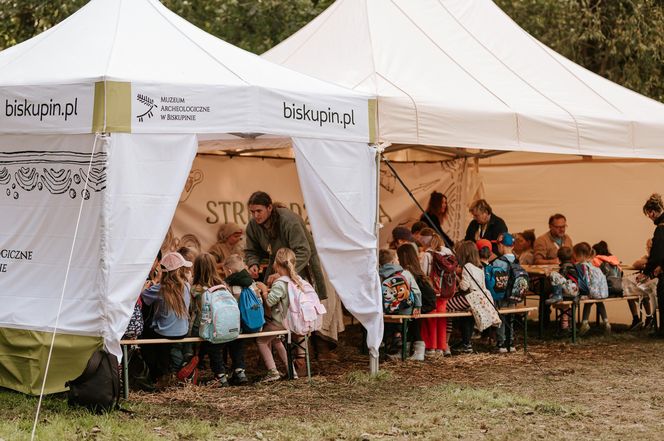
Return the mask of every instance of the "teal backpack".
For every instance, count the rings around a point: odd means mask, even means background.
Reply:
[[[208,342],[216,344],[229,342],[237,338],[240,333],[240,313],[237,302],[233,296],[224,285],[218,285],[205,291],[202,297],[201,317],[199,331],[199,336]]]

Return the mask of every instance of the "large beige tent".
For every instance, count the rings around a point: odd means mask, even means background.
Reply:
[[[470,172],[479,172],[479,178],[463,181],[465,195],[456,202],[463,203],[481,194],[486,197],[513,232],[532,227],[539,234],[546,232],[548,215],[558,211],[568,214],[569,232],[575,240],[607,240],[617,255],[627,262],[643,254],[644,242],[653,229],[639,209],[651,191],[664,191],[663,163],[649,160],[664,158],[664,105],[611,82],[566,59],[530,36],[489,0],[339,0],[309,24],[264,55],[268,59],[313,76],[378,96],[379,139],[392,159],[405,162],[400,170],[411,168],[413,163],[466,158]],[[459,239],[464,228],[452,227],[452,233]],[[404,213],[401,220],[414,219],[416,212]],[[426,191],[417,196],[426,202]],[[615,158],[637,158],[619,162]],[[456,209],[464,214],[466,205]]]

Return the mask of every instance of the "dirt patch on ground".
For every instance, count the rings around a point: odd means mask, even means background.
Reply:
[[[150,404],[151,416],[155,418],[191,418],[218,421],[220,417],[237,422],[254,422],[267,415],[296,415],[304,421],[326,415],[331,418],[357,414],[376,415],[400,409],[413,415],[431,413],[432,426],[416,431],[371,435],[365,439],[427,437],[433,427],[444,425],[445,415],[436,416],[436,412],[419,401],[425,390],[438,387],[450,404],[456,390],[489,391],[475,411],[463,403],[452,403],[460,413],[477,411],[478,425],[462,436],[482,436],[497,439],[519,433],[523,438],[586,439],[657,439],[663,428],[664,390],[664,341],[650,339],[644,335],[621,333],[584,339],[576,346],[566,341],[530,341],[530,353],[495,354],[488,352],[429,359],[424,362],[384,362],[380,368],[388,374],[376,381],[361,374],[368,370],[368,356],[358,353],[359,331],[352,329],[346,332],[338,353],[340,362],[313,362],[314,380],[308,385],[305,379],[237,388],[179,387],[159,393],[132,393],[131,402]],[[492,399],[498,400],[502,395],[513,397],[512,404],[491,404]],[[514,432],[514,427],[522,428],[522,432]]]

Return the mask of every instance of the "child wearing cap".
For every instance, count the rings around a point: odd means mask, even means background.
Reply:
[[[193,264],[185,259],[182,255],[176,252],[165,254],[160,263],[161,273],[157,283],[147,282],[141,295],[142,300],[146,305],[156,304],[155,312],[148,330],[144,331],[143,338],[166,338],[174,340],[186,337],[189,330],[190,287],[185,273]],[[177,352],[177,348],[172,344],[146,345],[142,351],[150,369],[150,374],[153,380],[159,383],[165,380],[169,381],[181,365],[171,362],[171,351]]]
[[[504,233],[498,239],[497,246],[500,256],[493,261],[492,266],[495,279],[494,289],[492,292],[497,308],[513,306],[505,297],[505,293],[498,290],[497,286],[500,282],[499,278],[501,273],[506,277],[505,286],[509,285],[508,281],[510,272],[510,265],[517,260],[513,252],[514,239],[510,233]],[[514,346],[513,329],[514,315],[509,314],[505,315],[501,315],[501,323],[496,332],[497,346],[498,353],[514,352],[516,350]]]

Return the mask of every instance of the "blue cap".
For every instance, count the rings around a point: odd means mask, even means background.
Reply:
[[[513,236],[509,233],[503,233],[502,238],[499,242],[506,246],[513,246],[514,242],[514,240]]]

